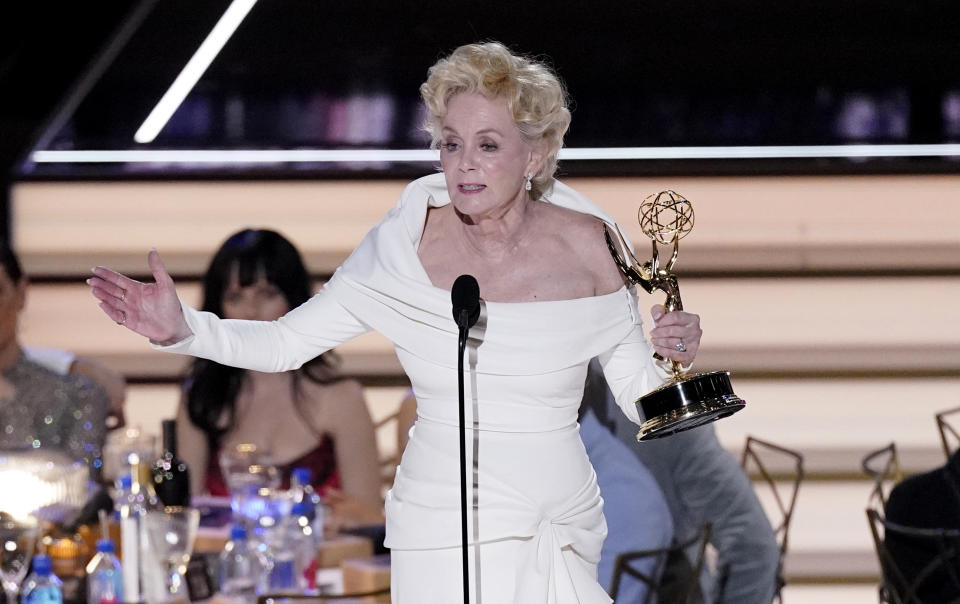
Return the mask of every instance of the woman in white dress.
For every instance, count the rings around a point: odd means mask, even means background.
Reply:
[[[451,313],[450,288],[459,274],[475,275],[482,298],[480,319],[470,332],[465,369],[468,458],[474,480],[469,524],[471,601],[480,604],[599,604],[611,601],[596,581],[596,566],[606,529],[596,480],[579,437],[576,419],[589,359],[598,355],[611,388],[629,419],[642,422],[632,401],[660,384],[667,373],[650,358],[653,352],[689,364],[697,352],[701,333],[697,315],[654,308],[649,344],[643,334],[635,289],[624,282],[606,246],[601,226],[613,219],[585,198],[553,178],[559,149],[570,117],[562,84],[546,66],[511,53],[498,42],[463,46],[433,66],[421,90],[429,114],[426,126],[440,150],[443,172],[410,183],[397,204],[368,234],[318,295],[275,322],[225,321],[182,305],[155,249],[148,258],[156,283],[139,283],[100,266],[88,282],[108,317],[147,338],[158,348],[259,371],[291,370],[331,347],[373,328],[391,339],[418,399],[418,418],[386,502],[387,542],[392,554],[393,604],[450,604],[462,601],[458,427],[457,328]]]

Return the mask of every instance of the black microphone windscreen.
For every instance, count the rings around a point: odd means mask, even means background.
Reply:
[[[479,305],[479,286],[476,280],[472,275],[465,274],[459,276],[455,281],[451,290],[451,295],[453,311],[453,319],[459,323],[460,312],[466,309],[468,316],[467,329],[475,324],[479,317],[480,306]]]

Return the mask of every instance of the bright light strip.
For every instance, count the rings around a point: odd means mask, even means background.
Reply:
[[[254,5],[257,0],[234,0],[229,6],[205,39],[134,135],[134,140],[138,143],[149,143],[153,141],[201,77]]]
[[[960,144],[859,144],[853,145],[760,146],[664,147],[618,147],[561,149],[559,159],[576,160],[623,160],[646,159],[716,159],[811,158],[841,157],[856,158],[875,157],[960,156]]]
[[[286,163],[377,162],[433,162],[439,160],[439,151],[430,149],[409,150],[119,150],[37,151],[32,154],[33,161],[39,163],[160,163],[183,164],[203,163],[214,164],[263,164]]]
[[[439,151],[428,149],[394,150],[378,149],[350,150],[305,150],[55,150],[35,151],[30,158],[37,163],[152,163],[175,164],[223,164],[328,163],[340,162],[361,163],[389,162],[400,163],[435,162],[439,160]],[[960,157],[960,144],[928,144],[924,145],[855,145],[679,147],[633,147],[567,148],[560,151],[559,158],[566,160],[643,160],[666,159],[747,159],[907,157]]]

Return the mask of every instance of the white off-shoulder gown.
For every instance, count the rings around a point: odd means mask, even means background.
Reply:
[[[472,483],[469,521],[471,601],[476,604],[605,604],[611,601],[596,581],[596,568],[606,530],[596,478],[579,437],[577,415],[589,359],[599,356],[609,383],[627,417],[640,423],[633,401],[662,382],[666,373],[655,364],[642,332],[635,289],[623,288],[611,294],[570,300],[516,303],[483,302],[480,320],[471,330],[465,366],[468,481]],[[373,328],[391,339],[418,401],[418,418],[386,501],[387,545],[391,551],[393,604],[454,604],[462,601],[457,356],[458,329],[452,317],[450,291],[433,287],[416,254],[428,207],[449,204],[442,173],[412,181],[395,207],[377,224],[318,294],[276,322],[231,321],[183,307],[194,336],[165,349],[259,371],[290,371],[324,351]],[[602,210],[559,181],[544,200],[613,222]]]

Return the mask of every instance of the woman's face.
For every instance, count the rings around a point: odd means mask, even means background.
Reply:
[[[269,321],[278,319],[290,310],[289,305],[282,291],[276,286],[268,282],[262,277],[258,278],[255,282],[245,287],[240,286],[235,269],[231,276],[229,285],[224,292],[222,302],[223,318]]]
[[[489,98],[477,93],[458,93],[447,102],[447,112],[442,124],[441,139],[441,162],[451,200],[457,211],[476,219],[497,218],[525,199],[525,174],[536,174],[543,156],[524,140],[508,110],[506,100],[502,98]]]

